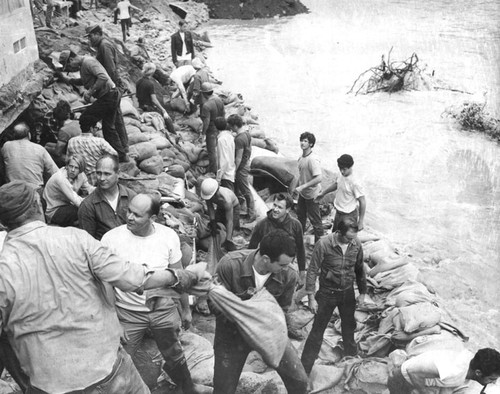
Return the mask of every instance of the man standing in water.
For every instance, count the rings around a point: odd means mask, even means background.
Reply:
[[[337,159],[338,165],[341,175],[335,182],[318,195],[318,200],[328,193],[337,190],[334,202],[336,213],[334,220],[333,231],[336,231],[341,220],[345,217],[352,217],[358,224],[358,232],[364,229],[364,219],[366,208],[366,202],[363,189],[361,185],[353,175],[353,167],[354,161],[351,155],[344,154]]]
[[[303,229],[305,230],[307,217],[308,217],[314,229],[315,241],[316,243],[320,238],[324,234],[319,205],[317,198],[321,191],[321,187],[322,173],[319,161],[313,153],[312,149],[315,145],[316,139],[313,133],[305,132],[300,135],[300,146],[303,152],[302,156],[298,159],[299,175],[291,183],[289,187],[290,195],[295,191],[299,193],[297,209],[297,215]]]

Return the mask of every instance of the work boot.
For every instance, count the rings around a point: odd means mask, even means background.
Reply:
[[[179,363],[173,368],[169,370],[164,367],[165,370],[175,384],[181,389],[183,394],[213,394],[213,389],[207,386],[196,384],[192,380],[192,378],[189,370],[187,366],[187,362],[184,360]]]

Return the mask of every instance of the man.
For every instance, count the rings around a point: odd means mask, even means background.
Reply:
[[[255,204],[249,184],[250,160],[252,149],[250,133],[243,128],[243,119],[238,114],[233,114],[228,117],[228,123],[232,131],[236,133],[235,140],[235,162],[236,166],[235,185],[235,190],[241,205],[246,202],[248,220],[253,222],[256,218],[255,211]]]
[[[268,234],[262,241],[258,250],[242,250],[229,253],[222,258],[218,264],[216,270],[217,277],[222,285],[242,299],[249,299],[258,290],[265,288],[275,297],[277,302],[285,312],[291,306],[294,291],[297,281],[297,274],[289,266],[295,255],[295,247],[293,239],[282,230],[277,230]],[[223,315],[217,315],[216,320],[214,347],[215,364],[214,377],[214,394],[230,394],[235,393],[239,378],[248,354],[251,350],[239,332],[235,324],[226,319]],[[307,377],[298,357],[297,353],[289,340],[286,349],[277,371],[282,379],[289,394],[307,393]]]
[[[115,25],[118,18],[121,25],[123,40],[123,42],[126,42],[126,36],[130,36],[129,29],[132,25],[130,13],[130,8],[140,12],[143,11],[137,7],[133,6],[128,0],[121,0],[116,4],[116,8],[114,10],[115,21]]]
[[[206,137],[206,145],[209,161],[208,172],[217,173],[217,156],[216,152],[217,138],[217,129],[215,126],[215,119],[219,117],[225,117],[225,110],[224,105],[221,99],[213,94],[213,88],[211,83],[205,81],[201,87],[202,98],[203,102],[200,115],[202,122],[203,120],[202,132]]]
[[[485,348],[477,351],[475,355],[466,350],[461,351],[439,350],[426,352],[410,358],[389,375],[388,387],[391,394],[409,394],[413,393],[426,394],[437,388],[448,389],[447,393],[460,394],[499,393],[499,387],[493,385],[500,376],[500,352],[490,348]]]
[[[328,193],[337,190],[334,202],[334,206],[336,210],[333,231],[337,230],[340,220],[345,217],[352,217],[358,224],[359,232],[364,228],[364,218],[366,210],[366,201],[363,189],[361,185],[353,175],[353,167],[354,161],[351,155],[344,154],[337,159],[338,165],[341,175],[338,180],[331,185],[318,195],[318,200]]]
[[[217,180],[221,186],[229,189],[234,192],[235,168],[235,144],[233,135],[227,128],[227,123],[224,117],[215,118],[215,125],[219,133],[217,139],[217,151],[218,163]]]
[[[174,82],[177,88],[175,92],[172,94],[172,98],[175,98],[180,95],[184,102],[185,108],[185,112],[188,112],[190,109],[190,104],[187,92],[186,90],[191,84],[196,71],[193,66],[189,65],[183,65],[173,70],[170,75],[170,79]]]
[[[179,289],[184,290],[202,276],[200,272],[185,277],[186,271],[162,270],[154,272],[144,265],[131,263],[122,259],[80,229],[47,226],[44,222],[38,195],[32,187],[22,181],[15,181],[0,187],[0,222],[8,228],[8,235],[0,257],[0,327],[6,334],[20,362],[22,369],[29,377],[28,394],[74,392],[118,394],[148,394],[149,390],[140,377],[129,356],[120,346],[121,329],[112,300],[107,297],[110,285],[127,292],[170,286],[182,279]]]
[[[83,85],[86,90],[83,97],[86,102],[90,102],[92,97],[96,99],[81,115],[79,120],[82,133],[89,133],[91,129],[98,121],[102,121],[102,126],[103,136],[116,151],[121,162],[125,162],[129,161],[126,151],[128,147],[127,143],[123,143],[117,131],[116,124],[118,115],[122,113],[119,110],[121,94],[103,67],[97,60],[90,56],[80,56],[69,50],[61,51],[59,61],[63,66],[63,70],[80,71],[80,78],[68,78],[61,73],[58,78],[67,83],[77,85]]]
[[[294,239],[297,253],[297,259],[301,284],[305,281],[306,266],[304,242],[303,241],[303,230],[300,222],[289,214],[293,204],[293,199],[289,194],[279,193],[274,196],[272,209],[267,212],[267,217],[259,221],[253,229],[248,247],[248,249],[257,249],[262,240],[272,231],[279,229],[285,231],[288,235]]]
[[[143,37],[139,37],[136,42],[137,43],[130,48],[130,55],[133,62],[135,64],[142,70],[144,64],[151,61],[149,54],[146,48],[146,43]],[[160,64],[155,64],[156,70],[153,76],[162,86],[167,86],[169,82],[169,76],[162,68]]]
[[[15,125],[12,132],[13,140],[5,143],[1,150],[5,168],[5,176],[7,182],[17,180],[25,181],[31,185],[41,193],[46,180],[48,180],[52,175],[58,171],[58,168],[48,152],[41,146],[30,141],[30,131],[28,125],[23,122]]]
[[[216,180],[211,178],[206,178],[201,185],[201,198],[206,201],[210,221],[210,225],[212,232],[216,231],[217,227],[216,223],[219,222],[225,225],[226,229],[226,238],[222,245],[226,250],[231,251],[237,249],[233,241],[233,231],[239,229],[239,202],[235,194],[229,189],[220,186]],[[213,207],[215,203],[216,209]]]
[[[146,331],[150,330],[165,361],[163,368],[170,377],[182,390],[186,394],[199,392],[192,380],[178,336],[180,331],[181,319],[185,329],[189,328],[192,319],[187,294],[183,294],[180,299],[182,313],[180,317],[175,301],[170,298],[164,298],[157,300],[154,310],[150,310],[146,305],[146,296],[132,293],[126,293],[115,287],[116,307],[119,320],[124,329],[127,340],[125,349],[132,357],[140,344]],[[107,246],[121,257],[133,262],[147,261],[149,268],[153,270],[164,270],[168,268],[182,269],[181,260],[182,256],[179,238],[175,231],[155,222],[160,209],[160,200],[151,195],[145,194],[138,194],[129,203],[126,225],[119,226],[106,233],[102,239],[102,243]]]
[[[157,93],[155,89],[155,83],[152,78],[156,70],[156,64],[148,62],[144,64],[143,71],[143,78],[139,79],[136,84],[136,94],[140,108],[146,112],[156,112],[162,115],[167,129],[169,133],[175,134],[175,128],[172,120],[164,107],[163,97],[160,92]]]
[[[136,193],[122,185],[118,185],[119,164],[115,157],[106,155],[99,159],[96,165],[97,188],[81,203],[78,213],[79,226],[99,241],[107,231],[126,223],[129,203]]]
[[[309,132],[303,132],[300,137],[300,146],[303,152],[298,161],[299,172],[299,176],[293,180],[289,188],[290,194],[293,194],[295,190],[299,193],[297,208],[297,216],[304,230],[306,225],[307,216],[308,217],[314,229],[315,241],[316,243],[324,233],[319,204],[316,199],[321,191],[321,187],[322,173],[319,161],[313,153],[312,149],[316,141],[315,135]]]
[[[192,59],[194,59],[195,53],[192,36],[191,32],[187,31],[187,23],[183,20],[179,20],[179,30],[171,36],[171,51],[172,61],[176,67],[179,67],[188,64],[190,64]]]
[[[320,239],[315,245],[307,273],[306,286],[306,291],[309,295],[309,308],[316,314],[313,325],[305,344],[301,359],[307,374],[309,375],[319,352],[323,339],[324,332],[332,316],[334,310],[338,307],[341,321],[341,327],[344,351],[344,356],[352,356],[357,354],[357,346],[354,339],[354,334],[356,323],[354,316],[356,305],[354,289],[354,280],[355,278],[360,293],[358,302],[363,303],[367,290],[366,277],[363,264],[363,252],[361,244],[357,237],[357,224],[351,218],[345,218],[339,224],[339,230]],[[314,297],[316,280],[319,273],[319,290]]]
[[[211,80],[210,75],[206,66],[199,58],[193,58],[192,65],[196,72],[193,78],[193,81],[190,87],[192,97],[192,101],[194,105],[198,106],[201,112],[202,101],[201,88],[202,84]]]

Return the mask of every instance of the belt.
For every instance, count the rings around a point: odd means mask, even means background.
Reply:
[[[327,289],[323,287],[318,290],[323,292],[330,293],[339,293],[347,291],[352,289],[353,286],[352,285],[344,289],[336,288],[331,289],[329,288]]]

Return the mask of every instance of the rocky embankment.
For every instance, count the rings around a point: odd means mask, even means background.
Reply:
[[[209,9],[209,17],[215,19],[247,19],[262,18],[280,16],[290,16],[307,12],[307,8],[298,0],[195,0],[201,2],[207,5]]]

